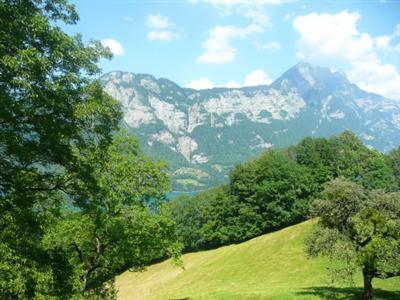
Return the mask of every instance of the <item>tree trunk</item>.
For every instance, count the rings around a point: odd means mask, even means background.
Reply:
[[[373,298],[373,290],[372,283],[373,275],[372,273],[367,271],[368,270],[363,270],[364,288],[363,300],[372,300]]]

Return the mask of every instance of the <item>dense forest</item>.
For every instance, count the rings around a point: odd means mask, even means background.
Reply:
[[[383,189],[389,192],[399,191],[400,178],[399,174],[400,149],[394,150],[386,155],[366,147],[351,131],[346,131],[339,135],[328,138],[306,138],[296,145],[285,149],[270,149],[263,153],[260,157],[237,166],[231,171],[229,184],[209,190],[192,197],[182,195],[171,202],[174,218],[178,225],[178,230],[187,251],[212,248],[227,244],[240,242],[265,233],[300,222],[310,217],[310,204],[319,197],[327,183],[336,178],[346,178],[362,186],[367,190]]]
[[[180,264],[180,252],[208,249],[239,242],[318,216],[320,220],[305,242],[309,256],[324,255],[347,262],[341,271],[361,269],[364,275],[365,299],[372,299],[372,278],[385,278],[400,275],[400,148],[386,154],[368,148],[350,130],[329,138],[306,138],[296,145],[283,149],[269,149],[256,159],[238,165],[231,171],[229,184],[208,190],[192,197],[182,195],[169,203],[164,196],[170,186],[166,164],[150,159],[140,151],[137,139],[122,128],[122,113],[119,104],[104,91],[97,78],[100,71],[97,64],[100,59],[111,57],[111,53],[97,42],[84,43],[81,36],[69,36],[60,29],[58,22],[73,24],[79,20],[75,8],[63,0],[17,0],[0,2],[0,287],[0,299],[114,299],[118,296],[114,284],[115,276],[126,270],[142,270],[152,262],[169,258]]]

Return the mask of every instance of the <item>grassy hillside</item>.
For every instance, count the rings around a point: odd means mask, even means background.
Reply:
[[[146,272],[138,273],[126,272],[118,277],[116,283],[119,290],[119,299],[123,300],[132,299],[286,299],[359,299],[362,291],[359,287],[330,286],[326,271],[327,261],[320,259],[307,259],[304,253],[303,239],[315,221],[311,220],[273,233],[258,237],[243,243],[224,247],[214,250],[187,254],[183,256],[185,270],[173,266],[168,261],[153,265]],[[396,277],[385,281],[375,279],[373,283],[376,290],[377,299],[400,299],[400,278]],[[361,281],[358,277],[356,285],[360,285]]]

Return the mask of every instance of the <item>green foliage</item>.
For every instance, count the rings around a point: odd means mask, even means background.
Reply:
[[[286,152],[269,150],[258,159],[238,166],[231,172],[231,182],[229,186],[207,191],[190,198],[186,196],[174,200],[171,204],[174,214],[174,218],[178,225],[187,249],[213,248],[218,246],[246,240],[257,235],[298,222],[304,218],[307,212],[308,200],[314,191],[310,187],[310,177],[307,169],[289,158]]]
[[[95,180],[88,177],[90,166],[78,164],[73,149],[91,144],[97,147],[106,147],[111,139],[111,134],[117,127],[121,114],[118,106],[91,77],[99,71],[95,63],[102,57],[109,57],[109,53],[97,43],[85,46],[79,36],[73,37],[67,35],[54,25],[58,22],[75,23],[78,18],[73,6],[62,0],[50,1],[0,1],[0,107],[0,207],[0,246],[2,254],[0,258],[0,294],[2,299],[41,298],[50,299],[71,289],[64,284],[63,276],[68,277],[69,269],[63,265],[62,253],[48,253],[41,245],[41,239],[59,213],[61,202],[71,192],[71,174],[79,175],[88,186]]]
[[[396,181],[396,151],[387,156],[376,151],[368,149],[353,133],[346,131],[338,136],[334,136],[329,139],[321,138],[306,138],[297,145],[282,150],[268,150],[256,159],[236,166],[231,172],[229,186],[222,188],[209,190],[191,198],[186,197],[172,201],[174,216],[187,251],[208,248],[243,241],[267,232],[302,221],[308,217],[310,204],[324,189],[325,184],[332,179],[340,177],[348,178],[369,190],[380,188],[389,191],[395,191],[399,188]],[[334,198],[336,202],[320,201],[326,205],[343,207],[342,215],[337,215],[333,223],[343,224],[344,219],[358,208],[354,201],[364,197],[357,184],[344,182],[343,191],[349,192],[336,199],[336,194],[330,196],[329,186],[325,191],[325,197]],[[329,214],[329,209],[324,210]]]
[[[218,212],[223,210],[220,207],[225,205],[226,200],[226,187],[221,187],[208,190],[192,197],[185,195],[179,196],[169,203],[170,208],[173,214],[173,218],[177,224],[177,233],[182,243],[184,243],[186,252],[219,245],[217,236],[219,233],[212,228],[217,225],[219,221],[224,221],[224,216],[218,216]]]
[[[205,211],[203,212],[204,218],[204,222],[200,230],[200,236],[201,236],[204,248],[214,248],[223,245],[230,244],[236,241],[242,240],[245,238],[245,234],[250,230],[248,227],[244,228],[247,224],[238,219],[239,214],[238,210],[240,209],[236,198],[228,194],[226,188],[224,188],[214,190],[217,192],[213,195],[208,195],[209,199],[206,207],[204,207]]]
[[[69,209],[60,216],[44,238],[44,248],[50,251],[61,251],[67,255],[69,264],[73,267],[73,273],[70,277],[71,283],[76,289],[76,293],[81,294],[86,298],[104,294],[106,298],[111,298],[109,294],[112,290],[112,280],[120,272],[129,268],[135,270],[142,269],[153,260],[162,258],[167,255],[177,259],[180,251],[180,245],[176,242],[175,225],[172,221],[168,210],[158,205],[163,196],[163,192],[169,187],[169,181],[164,172],[164,165],[160,162],[153,162],[139,152],[138,141],[125,132],[120,132],[114,136],[112,144],[103,152],[98,148],[92,153],[86,150],[86,156],[80,158],[81,162],[86,162],[92,166],[97,185],[97,190],[83,190],[82,197],[85,201],[78,201],[74,203],[77,209]],[[103,160],[95,160],[94,157],[101,157]]]
[[[322,224],[326,227],[333,228],[337,228],[341,231],[348,231],[348,219],[359,211],[362,203],[365,200],[366,196],[363,188],[357,184],[343,178],[337,178],[327,184],[321,196],[321,200],[319,199],[314,202],[311,211],[313,216],[319,216],[321,224]]]
[[[319,217],[319,222],[305,241],[307,252],[312,256],[322,255],[327,256],[334,262],[338,262],[332,269],[334,275],[340,278],[351,278],[356,271],[362,271],[364,278],[364,299],[372,299],[372,281],[373,277],[384,278],[400,275],[400,192],[388,193],[381,190],[369,191],[345,178],[337,178],[327,184],[326,188],[322,194],[321,199],[315,202],[313,208],[313,213]]]
[[[0,299],[55,299],[80,298],[107,299],[115,297],[112,280],[117,272],[130,268],[139,269],[152,260],[167,255],[178,257],[180,247],[175,243],[174,226],[168,211],[158,205],[169,185],[162,162],[152,162],[140,153],[137,141],[125,133],[116,134],[121,120],[121,112],[118,103],[104,92],[101,85],[93,77],[98,74],[97,62],[102,58],[108,58],[112,55],[97,42],[84,44],[80,36],[69,36],[60,29],[59,23],[73,24],[79,19],[73,6],[62,0],[0,1],[0,155]]]
[[[200,232],[201,228],[204,223],[204,215],[203,213],[205,206],[202,199],[197,199],[200,201],[195,201],[190,197],[186,195],[180,195],[171,202],[170,206],[174,219],[177,224],[177,234],[182,242],[185,244],[185,250],[188,251],[195,250],[201,247],[202,239]]]
[[[320,184],[330,180],[334,175],[333,169],[334,169],[333,163],[335,156],[335,152],[326,138],[315,138],[307,137],[301,141],[298,145],[293,147],[288,150],[294,158],[299,164],[307,166],[310,170],[314,180],[318,184]]]
[[[397,184],[400,188],[400,147],[396,149],[389,152],[387,156],[386,155],[386,160],[388,164],[392,169],[397,182]]]
[[[349,131],[344,131],[340,136],[333,136],[329,139],[321,138],[306,138],[291,150],[297,162],[310,168],[315,181],[321,189],[323,183],[340,176],[348,178],[362,185],[368,189],[375,189],[380,188],[388,190],[395,190],[399,188],[394,175],[394,170],[387,162],[384,155],[377,151],[367,148],[358,138],[355,134]]]
[[[234,170],[231,174],[231,193],[238,196],[240,202],[243,203],[249,202],[248,206],[254,209],[254,215],[259,216],[260,220],[249,220],[253,223],[258,225],[263,233],[273,228],[278,228],[284,224],[291,224],[304,215],[304,201],[313,193],[310,182],[311,179],[307,168],[300,165],[288,157],[287,153],[279,151],[273,151],[271,150],[266,152],[259,158],[255,161]],[[243,168],[253,173],[250,176]]]

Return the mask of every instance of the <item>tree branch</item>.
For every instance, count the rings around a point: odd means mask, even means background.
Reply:
[[[70,245],[74,246],[75,249],[78,254],[78,256],[80,260],[82,263],[84,262],[82,253],[79,247],[76,243],[77,242],[74,242]]]

